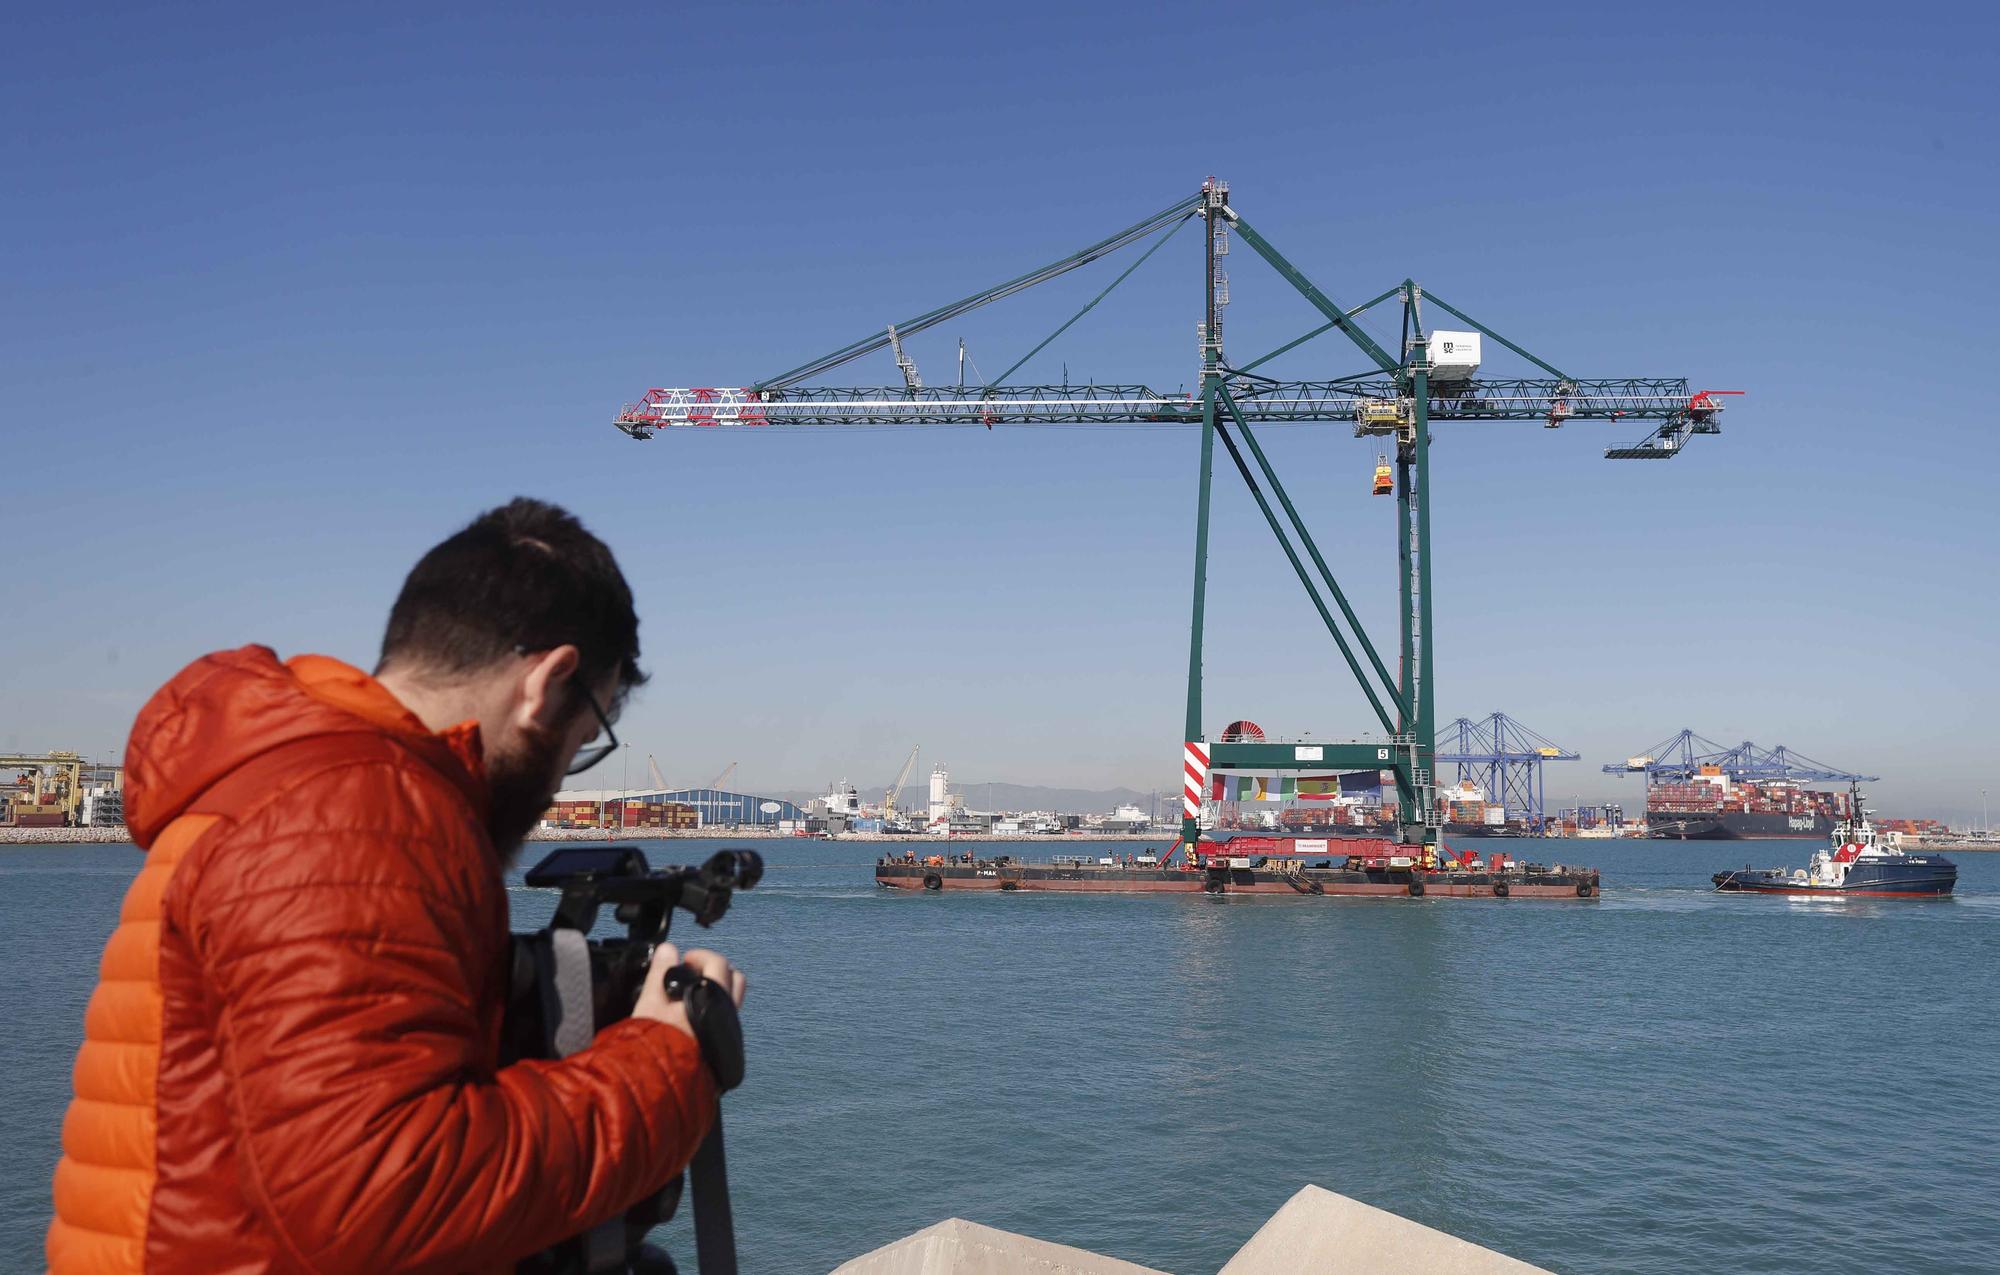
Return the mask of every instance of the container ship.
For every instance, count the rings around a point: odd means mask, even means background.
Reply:
[[[1489,801],[1483,789],[1472,780],[1461,780],[1457,785],[1445,788],[1441,794],[1445,812],[1444,833],[1454,837],[1521,837],[1527,835],[1527,829],[1519,822],[1511,822],[1504,804]]]
[[[1850,814],[1848,794],[1806,788],[1795,781],[1732,781],[1717,767],[1706,766],[1687,782],[1660,782],[1649,788],[1646,818],[1649,838],[1685,840],[1793,839],[1825,840]]]
[[[1008,854],[980,857],[973,853],[886,856],[876,862],[876,884],[885,888],[936,892],[950,890],[1093,892],[1097,893],[1266,894],[1333,897],[1350,896],[1591,899],[1602,887],[1597,869],[1519,863],[1499,852],[1483,859],[1475,852],[1434,851],[1377,838],[1301,838],[1240,835],[1213,842],[1203,840],[1200,853],[1185,854],[1178,843],[1164,855],[1058,856],[1047,862],[1029,862]]]

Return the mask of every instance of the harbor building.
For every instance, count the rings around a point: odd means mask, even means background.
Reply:
[[[610,790],[561,792],[543,818],[544,826],[561,829],[592,828],[652,828],[693,830],[701,826],[698,813],[694,808],[680,803],[645,799],[653,794],[627,793]]]
[[[782,822],[802,822],[807,814],[800,806],[786,799],[707,788],[668,790],[570,790],[558,793],[547,821],[555,822],[555,811],[618,806],[622,804],[684,806],[693,812],[693,823],[630,823],[625,826],[710,827],[774,826]],[[652,818],[636,814],[632,818]]]

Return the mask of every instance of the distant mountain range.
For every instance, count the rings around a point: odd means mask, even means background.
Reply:
[[[961,797],[966,808],[979,811],[1041,811],[1086,814],[1110,814],[1119,806],[1129,804],[1151,812],[1154,794],[1123,788],[1100,790],[1002,783],[954,783],[950,790]],[[928,776],[920,785],[914,778],[901,795],[904,809],[922,810],[928,803]],[[780,790],[767,794],[803,805],[826,795],[825,791]],[[887,784],[870,787],[857,786],[863,805],[879,806],[886,793]],[[1178,794],[1161,794],[1160,809],[1170,815],[1169,798]]]

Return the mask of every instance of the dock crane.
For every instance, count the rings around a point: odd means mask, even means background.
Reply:
[[[1687,377],[1580,378],[1541,358],[1407,278],[1351,310],[1336,303],[1248,222],[1232,204],[1227,183],[1211,177],[1195,192],[1153,215],[1050,264],[875,332],[785,372],[740,388],[654,388],[619,412],[613,425],[635,441],[684,427],[1177,424],[1200,428],[1192,615],[1185,718],[1182,844],[1192,861],[1199,848],[1201,803],[1213,772],[1394,771],[1399,842],[1421,845],[1429,862],[1444,818],[1438,801],[1431,578],[1429,455],[1433,422],[1537,421],[1552,429],[1583,419],[1651,423],[1651,432],[1637,442],[1606,449],[1608,459],[1671,459],[1694,435],[1719,433],[1723,391],[1691,389]],[[1201,684],[1210,496],[1218,441],[1254,499],[1382,729],[1378,736],[1345,740],[1208,740],[1202,722]],[[1276,423],[1351,424],[1356,435],[1394,443],[1400,658],[1394,675],[1368,637],[1252,429]],[[1203,222],[1205,311],[1199,326],[1200,392],[1171,394],[1135,383],[1009,384],[1014,373],[1095,306],[1186,225]],[[989,384],[979,388],[922,386],[902,343],[930,328],[1150,239],[1150,246],[1090,302]],[[1222,321],[1229,283],[1219,264],[1234,234],[1325,318],[1320,326],[1257,358],[1236,363],[1225,352]],[[1316,380],[1278,380],[1254,369],[1335,329],[1359,352],[1363,370]],[[827,385],[818,379],[850,361],[890,347],[906,384],[896,387]],[[1392,300],[1401,303],[1401,349],[1392,355],[1355,320]],[[1518,356],[1543,375],[1506,378],[1479,375],[1482,338]],[[1465,331],[1426,330],[1425,305],[1465,325]]]
[[[92,762],[72,751],[56,751],[44,754],[0,754],[0,771],[12,772],[16,780],[7,786],[12,792],[0,791],[0,823],[13,819],[17,800],[34,811],[59,806],[65,826],[78,826],[82,820],[86,782],[95,778],[123,794],[123,767],[117,764]]]
[[[1501,712],[1476,721],[1461,716],[1442,730],[1446,742],[1436,758],[1438,763],[1456,765],[1460,782],[1470,781],[1482,787],[1490,801],[1522,816],[1527,829],[1539,835],[1547,818],[1543,767],[1547,762],[1580,760],[1580,754],[1557,745]]]
[[[1799,783],[1878,783],[1879,777],[1850,772],[1822,763],[1780,745],[1767,750],[1747,740],[1731,748],[1686,729],[1621,763],[1603,765],[1602,770],[1606,775],[1645,774],[1648,788],[1657,783],[1686,783],[1705,771],[1723,774],[1737,781],[1787,781]]]
[[[885,795],[883,806],[883,817],[885,825],[898,819],[898,803],[919,755],[919,746],[914,746],[894,782]]]

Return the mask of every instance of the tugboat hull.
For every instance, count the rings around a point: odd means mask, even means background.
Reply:
[[[1819,884],[1795,878],[1781,870],[1743,870],[1713,874],[1712,881],[1719,891],[1813,896],[1912,897],[1941,897],[1951,895],[1957,878],[1957,866],[1941,856],[1910,856],[1903,862],[1890,865],[1857,864],[1850,868],[1841,884]]]
[[[1714,874],[1711,879],[1716,890],[1793,896],[1940,897],[1951,894],[1957,878],[1957,865],[1939,854],[1909,854],[1893,843],[1885,845],[1868,819],[1858,783],[1850,783],[1850,818],[1835,828],[1830,845],[1821,847],[1806,868],[1789,872],[1781,868],[1759,870],[1748,868]]]

